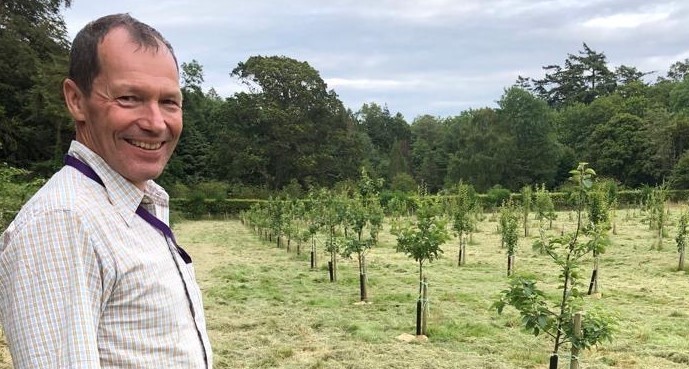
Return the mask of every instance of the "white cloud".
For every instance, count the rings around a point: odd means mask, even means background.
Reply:
[[[657,76],[664,76],[669,68],[669,66],[678,61],[682,61],[689,58],[689,46],[687,46],[687,49],[683,52],[677,54],[665,55],[657,55],[644,58],[640,60],[637,66],[640,70],[655,71],[661,72]]]
[[[670,13],[662,13],[646,14],[638,13],[636,14],[619,14],[603,17],[597,17],[584,22],[585,27],[610,29],[629,28],[636,28],[642,25],[665,20],[669,17]]]
[[[328,87],[333,89],[342,88],[365,90],[390,89],[408,89],[420,86],[424,82],[411,80],[409,81],[391,80],[381,79],[358,79],[336,78],[329,78],[324,80],[327,83]]]

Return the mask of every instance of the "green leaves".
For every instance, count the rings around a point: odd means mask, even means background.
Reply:
[[[500,230],[503,244],[507,249],[508,255],[514,255],[516,252],[518,241],[518,234],[517,230],[519,225],[519,217],[515,208],[511,201],[506,202],[508,203],[504,203],[500,210],[500,218],[499,216]]]
[[[561,292],[559,301],[552,308],[544,292],[538,289],[534,280],[519,278],[511,279],[509,288],[501,292],[500,298],[493,306],[500,314],[508,304],[518,310],[522,318],[522,324],[535,335],[546,333],[553,338],[555,354],[563,343],[570,342],[577,347],[588,348],[612,337],[613,331],[613,320],[600,313],[593,313],[584,320],[583,337],[577,338],[574,333],[572,319],[573,311],[581,308],[583,296],[578,283],[580,278],[579,265],[581,258],[590,253],[601,253],[609,242],[606,236],[607,229],[605,225],[608,218],[606,214],[608,203],[603,195],[592,196],[593,180],[596,174],[594,170],[587,167],[587,163],[581,162],[576,169],[570,171],[572,181],[575,185],[573,192],[577,206],[578,225],[574,232],[558,236],[547,236],[543,226],[540,227],[541,237],[533,244],[533,248],[543,254],[547,255],[560,270],[558,288]],[[586,227],[581,227],[581,219],[587,199],[589,199],[590,225]],[[508,228],[507,220],[503,220],[501,215],[501,227]],[[580,241],[581,237],[586,237],[585,241]]]
[[[441,247],[450,237],[446,227],[446,223],[442,218],[440,206],[435,198],[427,196],[420,197],[415,221],[409,221],[398,226],[396,231],[397,241],[397,250],[404,253],[421,264],[425,261],[432,261],[438,258],[443,252]]]
[[[455,188],[456,195],[451,198],[449,213],[453,220],[452,226],[458,237],[468,234],[474,229],[476,221],[474,214],[477,208],[477,203],[475,191],[473,189],[470,185],[460,182]]]
[[[689,222],[689,212],[685,211],[680,217],[678,224],[678,228],[677,235],[675,239],[677,247],[678,252],[681,254],[685,252],[687,244],[687,237],[688,233],[687,230],[687,226]]]
[[[552,335],[552,331],[555,324],[554,314],[548,307],[546,296],[541,290],[536,287],[536,281],[518,277],[511,280],[509,288],[501,292],[501,298],[492,307],[496,309],[500,315],[507,305],[511,305],[519,311],[524,327],[535,335],[545,332]]]
[[[10,223],[16,212],[18,212],[23,204],[44,183],[43,179],[38,178],[31,180],[27,179],[29,172],[18,168],[11,167],[4,163],[0,163],[0,232]]]
[[[582,319],[582,334],[580,338],[574,334],[573,329],[572,319],[567,319],[564,328],[567,337],[569,337],[572,346],[582,349],[589,349],[605,341],[612,342],[614,334],[617,330],[615,319],[609,315],[597,309],[593,309],[586,312]]]

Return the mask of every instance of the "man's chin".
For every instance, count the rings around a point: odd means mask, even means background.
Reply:
[[[130,173],[130,175],[125,177],[131,182],[138,187],[143,190],[146,182],[150,180],[154,180],[159,177],[162,173],[162,169],[160,170],[154,170],[142,171],[135,173]]]

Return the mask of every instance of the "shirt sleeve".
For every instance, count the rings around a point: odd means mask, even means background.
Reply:
[[[100,368],[97,339],[98,325],[103,291],[102,270],[88,231],[84,225],[71,211],[51,211],[34,217],[24,225],[19,227],[6,240],[5,250],[0,255],[0,316],[12,356],[14,369],[42,368]]]

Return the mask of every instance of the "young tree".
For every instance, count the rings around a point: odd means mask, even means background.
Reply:
[[[528,185],[521,188],[521,205],[522,219],[524,231],[524,237],[529,237],[529,220],[528,218],[531,211],[532,204],[532,200],[533,192],[530,185]]]
[[[317,258],[316,235],[323,226],[321,217],[322,205],[319,199],[319,191],[312,188],[307,195],[307,200],[305,203],[305,210],[306,226],[302,234],[302,238],[304,242],[310,241],[310,265],[311,269],[315,269],[317,266]]]
[[[594,294],[599,292],[599,287],[598,283],[599,279],[600,254],[605,253],[605,247],[610,243],[607,234],[610,228],[610,214],[609,209],[610,203],[607,198],[608,194],[603,188],[598,188],[589,192],[588,197],[588,223],[585,228],[586,233],[593,233],[599,235],[600,245],[593,250],[594,263],[588,291],[589,295]]]
[[[662,185],[654,187],[650,192],[647,204],[649,228],[657,231],[657,241],[655,246],[658,250],[662,250],[662,246],[665,228],[667,221],[666,206],[667,208],[667,200],[669,196],[666,185],[664,182]]]
[[[450,238],[446,226],[446,221],[443,219],[440,205],[436,199],[422,194],[419,198],[418,205],[414,220],[409,220],[398,228],[395,233],[397,240],[397,250],[404,253],[415,260],[418,264],[419,268],[419,297],[417,301],[417,334],[426,334],[421,331],[420,316],[425,301],[422,301],[423,273],[424,262],[431,262],[439,257],[443,252],[441,246]]]
[[[308,225],[310,222],[311,215],[309,210],[306,205],[305,200],[294,198],[291,205],[290,211],[293,234],[297,241],[297,255],[301,255],[301,249],[302,243],[308,241],[311,235]]]
[[[263,240],[268,240],[268,236],[270,232],[270,225],[271,219],[269,211],[269,205],[268,200],[264,202],[258,202],[253,204],[246,212],[246,224]]]
[[[377,244],[378,238],[378,234],[382,226],[384,215],[380,202],[379,195],[379,189],[382,185],[382,181],[377,181],[369,177],[365,169],[362,168],[361,177],[357,184],[357,190],[353,193],[353,197],[348,199],[347,220],[347,227],[353,231],[346,235],[346,241],[342,256],[349,257],[356,253],[359,268],[360,286],[360,293],[361,301],[367,301],[368,299],[366,284],[367,279],[366,262],[365,257],[369,250]],[[364,234],[364,230],[368,230],[368,238]]]
[[[392,217],[392,221],[393,225],[401,220],[402,217],[406,217],[408,214],[408,205],[407,207],[408,198],[405,196],[395,195],[388,201],[386,206],[388,214]]]
[[[614,180],[610,179],[605,179],[598,182],[598,188],[606,194],[607,206],[609,217],[609,226],[611,227],[613,236],[617,234],[616,227],[616,212],[618,205],[618,185]]]
[[[686,246],[687,246],[687,237],[688,233],[687,226],[689,222],[689,212],[683,212],[680,217],[678,225],[678,232],[676,238],[676,242],[679,255],[679,261],[678,270],[680,271],[684,270]]]
[[[583,334],[580,338],[574,334],[573,315],[582,308],[583,298],[577,283],[579,261],[586,255],[601,248],[602,231],[595,227],[581,227],[581,221],[595,174],[593,170],[587,167],[587,163],[580,163],[576,169],[571,171],[571,179],[575,185],[574,195],[578,220],[576,230],[563,236],[536,241],[533,247],[547,254],[561,269],[559,275],[561,292],[559,300],[555,306],[550,305],[545,293],[536,287],[536,281],[525,278],[515,278],[511,280],[509,288],[501,292],[500,300],[493,305],[500,314],[508,304],[519,310],[524,326],[536,335],[542,332],[552,337],[554,344],[550,364],[551,369],[557,368],[559,350],[563,344],[570,343],[575,349],[585,349],[611,338],[613,333],[613,321],[596,310],[587,312],[586,319],[583,323]]]
[[[507,248],[507,253],[508,257],[507,264],[507,275],[509,276],[513,275],[515,256],[518,244],[518,235],[517,228],[518,230],[519,217],[515,208],[511,201],[504,203],[500,211],[500,220],[501,242],[503,246]]]
[[[326,230],[327,234],[325,242],[325,250],[330,254],[330,259],[328,266],[331,282],[337,282],[337,257],[340,252],[343,243],[340,229],[344,225],[347,210],[346,203],[346,199],[342,194],[324,188],[320,190],[318,195],[319,209],[319,218],[318,222]]]
[[[460,182],[455,189],[456,194],[452,198],[453,200],[450,206],[450,215],[453,220],[452,226],[459,241],[458,261],[456,266],[463,266],[466,262],[466,246],[469,234],[474,230],[475,224],[474,212],[476,207],[475,193],[473,189],[470,185]]]
[[[281,249],[282,245],[282,237],[285,233],[288,226],[288,214],[286,205],[284,200],[280,198],[273,198],[271,197],[268,202],[268,210],[270,218],[270,225],[271,235],[268,240],[272,240],[270,237],[275,237],[276,246]]]
[[[539,227],[543,227],[543,223],[547,220],[549,221],[548,229],[552,229],[552,223],[554,219],[556,219],[557,215],[555,212],[555,208],[550,194],[548,190],[546,189],[543,183],[539,188],[537,185],[537,190],[535,196],[535,202],[534,202],[536,213],[536,219],[539,220]]]

